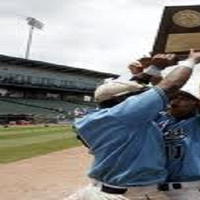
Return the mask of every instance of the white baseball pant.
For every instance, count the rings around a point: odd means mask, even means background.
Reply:
[[[106,193],[101,191],[101,184],[95,185],[91,184],[84,188],[79,190],[73,194],[64,199],[65,200],[200,200],[200,182],[192,182],[190,183],[182,183],[182,189],[171,189],[168,191],[158,191],[157,186],[157,185],[150,186],[136,187],[132,187],[128,188],[128,191],[124,193],[126,194],[121,195],[117,194],[112,194]]]

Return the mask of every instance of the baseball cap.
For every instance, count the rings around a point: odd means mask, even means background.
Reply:
[[[143,85],[138,83],[135,81],[111,81],[106,83],[105,83],[101,85],[95,90],[94,95],[95,101],[99,103],[104,101],[107,100],[111,99],[118,96],[124,95],[130,93],[139,91],[145,87]]]

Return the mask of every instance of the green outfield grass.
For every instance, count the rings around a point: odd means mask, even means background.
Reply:
[[[44,154],[69,148],[75,146],[81,145],[81,143],[76,139],[75,134],[70,126],[62,126],[64,125],[59,126],[51,126],[47,127],[43,126],[25,126],[11,127],[5,128],[0,125],[0,163],[6,163],[11,162]]]

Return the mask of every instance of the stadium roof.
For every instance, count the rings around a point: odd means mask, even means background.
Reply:
[[[79,73],[85,74],[86,75],[90,75],[95,77],[104,78],[118,78],[119,76],[118,74],[114,74],[110,73],[101,72],[90,70],[68,66],[56,64],[44,62],[42,61],[38,61],[21,58],[14,57],[3,55],[0,54],[0,63],[3,63],[15,65],[20,65],[28,67],[34,67],[41,68],[45,69],[58,70],[62,72]]]

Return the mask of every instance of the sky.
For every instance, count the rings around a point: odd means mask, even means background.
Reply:
[[[200,5],[200,0],[56,0],[0,0],[0,22],[1,26],[0,39],[0,54],[17,57],[24,58],[27,46],[28,36],[30,27],[27,24],[26,18],[31,17],[35,18],[45,24],[43,30],[34,29],[29,59],[42,61],[98,71],[118,74],[126,78],[130,75],[126,65],[131,62],[145,55],[150,55],[159,26],[164,7],[178,5]]]

